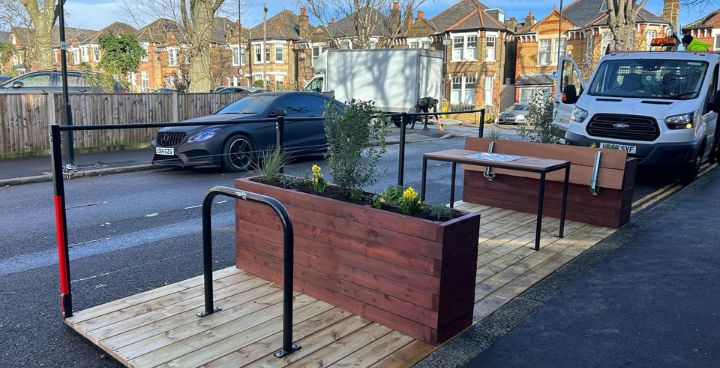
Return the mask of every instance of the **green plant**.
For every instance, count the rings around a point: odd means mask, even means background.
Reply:
[[[373,205],[377,208],[382,208],[382,206],[399,207],[400,202],[404,189],[403,187],[394,185],[389,185],[385,191],[378,195],[374,196],[373,201]]]
[[[321,172],[321,168],[317,165],[312,165],[312,180],[313,188],[316,193],[323,193],[326,187],[326,183],[323,176]]]
[[[562,137],[562,132],[558,127],[553,124],[553,110],[554,108],[552,100],[542,92],[537,92],[528,107],[527,122],[519,127],[519,133],[523,139],[533,142],[558,144]]]
[[[444,206],[439,205],[435,205],[430,207],[426,209],[428,217],[434,220],[439,221],[446,221],[452,219],[452,213],[450,209]]]
[[[265,84],[263,80],[256,80],[253,82],[253,86],[259,88],[264,88],[265,86]]]
[[[388,123],[386,117],[378,112],[372,101],[359,101],[354,99],[342,108],[333,102],[327,103],[324,115],[324,126],[327,137],[328,145],[327,159],[329,168],[336,185],[349,192],[354,196],[353,192],[361,191],[364,186],[374,184],[378,178],[377,165],[381,157],[386,151],[385,139]]]
[[[99,67],[105,74],[118,76],[122,78],[126,78],[129,72],[134,72],[138,70],[142,57],[147,56],[136,35],[129,33],[114,35],[107,31],[98,38],[98,42],[102,53],[102,57],[99,63]]]
[[[80,71],[83,73],[83,77],[87,83],[91,86],[98,88],[105,92],[112,93],[114,89],[115,82],[112,76],[104,72],[94,71],[90,65],[86,63],[81,63],[79,66]]]
[[[399,207],[401,211],[404,215],[413,215],[417,213],[422,207],[422,203],[419,198],[418,194],[410,185],[403,193],[401,198],[399,202]]]
[[[262,182],[268,183],[273,182],[279,178],[282,169],[289,161],[289,155],[284,151],[277,149],[265,151],[261,158],[261,163],[258,168],[259,175]]]

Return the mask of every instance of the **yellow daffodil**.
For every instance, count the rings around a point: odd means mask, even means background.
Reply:
[[[315,164],[312,166],[312,170],[313,174],[317,174],[321,172],[321,168],[317,165]]]
[[[411,187],[408,187],[403,193],[403,198],[408,199],[414,199],[418,197],[418,193]]]

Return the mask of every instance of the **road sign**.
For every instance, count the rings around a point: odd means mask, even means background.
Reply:
[[[552,79],[554,80],[557,79],[557,71],[553,71],[551,75],[552,75]]]

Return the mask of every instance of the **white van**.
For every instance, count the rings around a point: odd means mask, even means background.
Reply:
[[[587,84],[583,79],[577,65],[572,59],[563,58],[558,71],[555,124],[565,131],[566,144],[627,150],[630,156],[639,158],[639,165],[668,168],[675,171],[683,183],[689,183],[697,177],[701,161],[718,161],[718,141],[716,133],[718,113],[720,109],[720,93],[716,93],[718,89],[718,72],[720,56],[715,54],[694,52],[619,52],[603,56]]]

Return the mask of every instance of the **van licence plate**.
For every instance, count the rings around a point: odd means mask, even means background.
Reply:
[[[174,155],[174,148],[170,147],[156,147],[156,154],[161,155],[170,155],[170,156]]]
[[[635,154],[637,151],[637,146],[619,144],[611,143],[600,143],[600,148],[622,150],[632,154]]]

